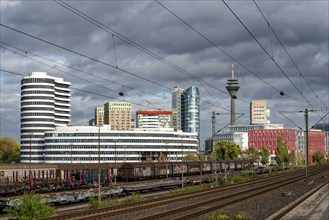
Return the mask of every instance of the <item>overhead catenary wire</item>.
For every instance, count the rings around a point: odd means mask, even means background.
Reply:
[[[71,88],[78,91],[82,91],[82,92],[90,94],[99,96],[108,98],[116,100],[121,101],[120,99],[116,97],[112,97],[107,95],[101,94],[94,92],[79,88],[78,88],[71,86],[69,87]],[[0,69],[0,71],[15,75],[21,76],[25,77],[26,75],[27,74],[23,74],[19,73],[4,69]],[[145,107],[149,107],[149,106],[133,102],[131,102],[132,104]]]
[[[149,50],[139,44],[138,44],[126,37],[110,28],[84,13],[65,2],[62,1],[52,0],[56,3],[67,9],[73,13],[86,20],[96,26],[116,37],[121,40],[138,49],[154,58],[167,65],[182,73],[191,78],[199,81],[203,81],[205,83],[209,86],[226,95],[230,95],[226,91],[222,90],[202,79],[193,74],[170,62]]]
[[[156,2],[163,8],[179,20],[183,23],[200,36],[212,45],[232,60],[238,64],[250,73],[256,77],[274,90],[278,93],[280,94],[282,91],[279,90],[265,80],[253,71],[243,64],[236,58],[235,58],[227,52],[222,48],[212,41],[199,31],[172,11],[167,7],[161,3],[157,0],[153,0]],[[287,94],[285,94],[286,96],[291,98],[302,103],[304,103],[304,102]],[[238,97],[237,99],[244,101],[246,101]]]
[[[13,48],[22,52],[30,54],[34,56],[51,62],[64,67],[67,68],[89,75],[102,80],[102,81],[106,81],[120,86],[121,87],[123,86],[131,90],[138,90],[123,84],[122,84],[112,80],[110,80],[104,77],[99,76],[89,72],[67,65],[55,61],[40,55],[25,50],[14,46],[4,42],[0,41],[0,43],[9,47]],[[145,91],[138,89],[140,91],[148,94],[149,95],[161,98],[165,98],[163,96],[159,96],[156,94],[152,93],[148,93]],[[10,50],[11,52],[16,53],[15,51]],[[140,96],[142,97],[143,96],[139,94],[139,96]],[[137,94],[136,91],[135,93]],[[112,91],[114,91],[113,89]]]
[[[289,58],[293,64],[295,68],[296,68],[300,75],[302,77],[316,97],[317,98],[321,101],[324,106],[328,107],[317,94],[309,83],[304,76],[300,70],[296,63],[291,56],[284,45],[279,37],[276,33],[276,32],[264,14],[259,6],[256,2],[257,1],[253,0],[254,3],[257,8],[266,22],[268,27],[273,33],[280,44]],[[274,60],[273,53],[273,48],[272,51],[272,57]],[[272,44],[271,42],[271,46],[272,48]],[[271,39],[271,36],[270,37]]]
[[[221,0],[233,15],[245,29],[250,35],[257,43],[262,49],[266,54],[273,62],[278,68],[280,71],[288,80],[293,86],[301,95],[312,108],[313,108],[312,104],[309,101],[305,96],[295,84],[289,77],[286,73],[276,61],[267,51],[263,46],[257,39],[253,34],[246,26],[242,21],[237,15],[229,6],[225,1],[226,0]]]
[[[8,26],[4,24],[0,23],[0,27],[1,26],[16,32],[27,36],[43,42],[59,48],[75,54],[91,60],[93,61],[104,65],[115,69],[120,70],[120,71],[136,77],[146,81],[154,84],[161,87],[171,90],[172,89],[168,87],[151,80],[133,73],[132,72],[118,67],[118,68],[110,64],[97,59],[75,51],[67,48],[63,46],[61,46],[51,42],[32,35],[14,28]]]

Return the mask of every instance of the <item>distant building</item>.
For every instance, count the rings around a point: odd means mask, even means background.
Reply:
[[[30,75],[25,77],[21,80],[21,148],[20,150],[22,163],[43,163],[44,159],[44,135],[45,131],[53,130],[57,127],[65,126],[70,122],[71,110],[70,87],[71,83],[67,82],[60,78],[50,76],[45,72],[34,72]]]
[[[100,163],[144,162],[149,158],[157,160],[162,153],[167,157],[169,161],[181,161],[184,156],[189,153],[197,153],[198,140],[196,133],[189,133],[180,131],[176,131],[172,128],[134,129],[133,131],[113,131],[109,125],[99,126],[101,127],[91,126],[75,126],[59,127],[52,131],[46,132],[45,139],[45,163],[74,163],[94,163],[98,161],[98,147],[100,147]]]
[[[214,144],[221,141],[230,142],[239,145],[240,149],[245,151],[248,147],[248,131],[250,130],[267,129],[281,129],[284,127],[283,124],[257,124],[255,125],[240,125],[230,126],[222,131],[214,134]],[[207,138],[205,143],[206,151],[207,152],[212,152],[211,137],[210,137],[208,138]]]
[[[176,86],[173,88],[172,97],[172,127],[176,130],[182,130],[181,124],[181,120],[182,102],[182,95],[184,91],[185,90],[179,87],[180,86]]]
[[[319,123],[315,125],[314,128],[314,129],[318,129],[326,132],[326,155],[328,159],[329,155],[329,123]]]
[[[90,119],[88,123],[90,127],[91,126],[95,126],[95,119],[93,118],[94,119]]]
[[[104,107],[96,107],[95,110],[94,115],[95,115],[94,117],[95,125],[104,125]]]
[[[268,124],[270,123],[269,119],[270,111],[271,110],[267,109],[267,104],[266,100],[252,100],[250,104],[250,124],[254,125],[257,124]]]
[[[219,132],[214,135],[214,141],[215,145],[217,142],[225,141],[226,142],[234,143],[239,146],[241,150],[244,150],[248,149],[248,136],[247,132],[222,132],[224,133]]]
[[[112,125],[111,126],[112,130],[123,131],[130,131],[132,126],[132,104],[129,102],[109,102],[104,104],[104,124]]]
[[[329,123],[319,123],[315,125],[314,128],[315,129],[317,129],[325,131],[329,131]]]
[[[171,126],[171,118],[172,112],[168,111],[164,111],[156,110],[155,111],[151,110],[142,110],[136,112],[136,117],[137,123],[136,127],[139,128],[170,128]]]
[[[200,136],[200,95],[199,90],[196,86],[192,86],[184,90],[177,86],[175,86],[172,93],[172,122],[174,130],[181,130],[185,132],[189,132],[198,133],[198,140]]]
[[[266,147],[269,151],[271,155],[271,162],[273,163],[275,159],[276,153],[277,141],[280,136],[282,136],[286,143],[290,153],[293,149],[297,156],[305,157],[305,149],[306,144],[305,139],[305,132],[297,129],[291,128],[285,128],[281,129],[275,129],[253,130],[248,130],[248,147],[252,146],[256,147],[260,150],[262,147]],[[309,155],[310,159],[314,153],[318,151],[325,155],[325,149],[326,145],[325,140],[325,132],[318,130],[309,130]]]

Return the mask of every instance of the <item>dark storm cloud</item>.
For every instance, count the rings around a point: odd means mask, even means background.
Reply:
[[[86,124],[93,116],[94,108],[116,98],[134,102],[133,110],[162,108],[169,111],[171,107],[171,91],[165,87],[180,85],[183,89],[193,85],[199,86],[201,94],[201,140],[210,135],[211,130],[210,117],[212,111],[228,112],[230,100],[225,91],[226,81],[231,75],[231,58],[200,36],[154,1],[67,1],[67,3],[127,38],[167,60],[193,75],[189,76],[168,66],[135,48],[115,36],[113,41],[112,35],[82,19],[53,1],[1,1],[1,23],[106,63],[108,66],[1,27],[1,41],[22,49],[21,56],[1,48],[1,68],[22,74],[34,71],[46,71],[50,75],[63,78],[72,83],[72,124]],[[254,99],[266,99],[271,110],[271,123],[287,123],[286,119],[277,112],[284,110],[302,110],[311,106],[324,108],[323,101],[328,105],[328,2],[322,1],[257,1],[260,8],[295,61],[304,77],[318,96],[314,94],[283,50],[273,33],[269,33],[268,26],[252,1],[227,1],[228,5],[238,16],[283,70],[283,74],[221,1],[159,1],[165,6],[255,74],[251,73],[239,64],[235,63],[235,72],[240,84],[236,111],[246,113],[237,123],[248,123],[249,102]],[[1,71],[1,135],[19,137],[20,77]],[[75,70],[36,57],[29,53],[34,53],[80,70]],[[218,128],[229,123],[229,115],[221,115],[217,120]],[[292,114],[290,118],[299,123],[303,123],[302,115]],[[32,60],[36,59],[59,69],[53,69]],[[125,97],[118,96],[119,91],[124,91]],[[312,121],[317,121],[318,115],[313,115]],[[11,124],[10,128],[4,128],[2,124]],[[204,80],[212,85],[205,83],[200,84],[199,79]],[[285,96],[281,96],[278,91],[284,91]],[[119,70],[122,69],[134,74],[129,74]],[[298,90],[302,91],[307,100],[300,94]],[[17,114],[6,115],[16,110]],[[109,97],[103,97],[95,94],[101,94]],[[26,50],[29,60],[24,55]],[[296,85],[290,83],[287,77]],[[81,90],[93,92],[86,93]]]

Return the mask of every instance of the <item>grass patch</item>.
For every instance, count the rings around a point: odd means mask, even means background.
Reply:
[[[246,214],[242,212],[236,214],[234,213],[229,214],[225,213],[222,213],[218,214],[214,213],[208,216],[208,220],[248,220],[251,218],[248,218]]]

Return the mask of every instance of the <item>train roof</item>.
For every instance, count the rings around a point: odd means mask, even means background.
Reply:
[[[2,164],[4,163],[0,164],[0,170],[4,170],[19,169],[49,169],[53,168],[56,169],[57,167],[56,165],[52,164],[32,164],[26,163],[8,164]]]

